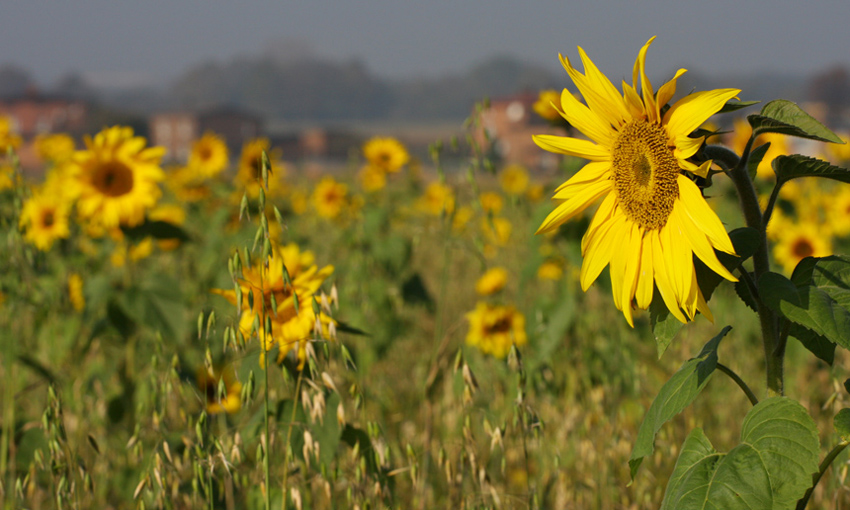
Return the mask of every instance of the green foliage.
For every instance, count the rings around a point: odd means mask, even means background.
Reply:
[[[850,350],[850,259],[839,256],[831,256],[818,259],[804,259],[795,272],[793,281],[779,274],[770,272],[763,274],[759,281],[759,291],[765,303],[772,309],[788,320],[813,332],[828,341]]]
[[[753,136],[756,137],[763,133],[775,133],[832,143],[842,143],[841,139],[834,133],[801,109],[795,103],[785,100],[775,100],[766,104],[758,114],[748,116],[748,120],[753,129]]]
[[[761,402],[748,413],[743,423],[740,443],[727,454],[717,453],[701,429],[695,429],[685,442],[665,493],[662,510],[688,510],[710,508],[734,510],[739,509],[767,509],[780,510],[791,509],[812,484],[812,477],[818,470],[819,440],[813,420],[799,403],[786,397],[774,397]]]
[[[637,438],[629,462],[631,475],[633,479],[644,458],[654,451],[655,436],[664,424],[691,404],[708,382],[717,365],[717,349],[721,340],[732,328],[728,325],[705,345],[698,356],[688,361],[664,384],[647,412],[638,432]]]
[[[833,422],[835,431],[841,438],[844,442],[850,441],[850,409],[844,408],[839,411],[835,416]]]
[[[826,178],[846,183],[850,183],[850,173],[847,169],[835,166],[825,161],[797,154],[787,156],[778,156],[773,160],[772,165],[777,177],[777,185],[780,186],[794,178],[807,177],[819,177]]]

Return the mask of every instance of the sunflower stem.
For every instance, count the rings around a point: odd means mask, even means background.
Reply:
[[[753,256],[754,280],[757,287],[760,276],[770,271],[766,231],[766,227],[756,191],[747,169],[749,157],[754,139],[751,135],[738,163],[729,171],[729,175],[736,187],[747,226],[755,229],[760,235],[758,247]],[[765,356],[768,397],[784,395],[784,384],[783,367],[785,351],[785,341],[779,334],[778,317],[764,302],[758,292],[754,295],[759,317]]]
[[[758,404],[758,399],[749,387],[738,374],[726,366],[720,363],[717,363],[716,368],[730,377],[742,390],[750,401],[754,406]]]
[[[805,509],[812,494],[815,488],[821,479],[825,472],[830,466],[838,455],[850,444],[846,441],[842,441],[834,447],[820,464],[818,473],[814,475],[812,487],[809,488],[803,497],[798,502],[796,509],[801,510]]]

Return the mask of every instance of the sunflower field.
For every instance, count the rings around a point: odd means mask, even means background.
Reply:
[[[188,159],[167,165],[167,152],[125,126],[108,126],[81,141],[62,133],[40,135],[33,143],[43,167],[39,179],[23,172],[16,153],[23,142],[6,119],[0,120],[0,262],[0,500],[3,508],[311,509],[450,508],[539,509],[850,508],[850,372],[850,258],[850,151],[839,136],[790,102],[742,103],[735,88],[683,93],[675,88],[683,69],[655,90],[644,69],[651,40],[637,54],[632,81],[618,90],[579,48],[583,72],[562,56],[571,91],[542,91],[533,111],[549,124],[534,139],[541,151],[556,154],[556,168],[543,171],[498,158],[477,115],[466,122],[467,140],[435,140],[426,153],[415,154],[391,132],[368,140],[347,163],[308,172],[264,138],[253,139],[233,155],[220,135],[209,131],[195,141]]]

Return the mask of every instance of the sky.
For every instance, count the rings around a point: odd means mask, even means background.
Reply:
[[[243,0],[226,2],[218,0],[8,0],[0,10],[0,65],[11,63],[27,68],[41,84],[48,86],[65,73],[75,71],[96,80],[165,83],[192,66],[208,61],[226,62],[238,56],[258,55],[272,47],[279,53],[303,54],[307,49],[324,58],[339,60],[358,58],[376,75],[386,78],[408,78],[458,73],[496,54],[508,54],[558,70],[559,52],[578,60],[576,46],[582,46],[602,71],[618,81],[628,77],[639,48],[653,35],[657,36],[648,57],[649,75],[665,79],[678,67],[709,73],[728,74],[770,72],[810,74],[840,64],[850,67],[850,7],[845,0],[776,1],[718,0],[692,2],[663,0],[571,2],[550,0],[497,1],[477,0]]]

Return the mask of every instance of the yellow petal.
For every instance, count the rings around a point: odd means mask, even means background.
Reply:
[[[735,254],[734,248],[721,221],[702,196],[700,191],[696,184],[685,176],[680,174],[678,180],[680,199],[688,216],[708,238],[715,249],[731,254]]]
[[[671,80],[662,85],[658,90],[657,99],[657,103],[659,107],[668,103],[675,94],[678,77],[679,78],[688,70],[684,69],[679,69]]]
[[[651,303],[653,292],[653,270],[651,244],[647,234],[643,234],[641,238],[641,246],[640,265],[635,295],[636,304],[640,308],[647,309]]]
[[[699,150],[705,139],[705,137],[691,138],[687,136],[680,136],[675,137],[675,143],[674,156],[681,160],[684,160],[694,155]]]
[[[679,320],[684,323],[688,321],[682,312],[675,297],[675,293],[669,280],[662,252],[659,230],[652,230],[647,234],[652,248],[652,259],[654,278],[656,285],[663,300],[669,311]]]
[[[637,224],[631,223],[626,243],[623,250],[620,250],[625,261],[623,268],[621,287],[620,289],[622,310],[629,324],[634,327],[632,316],[632,302],[638,282],[639,273],[642,252],[641,247],[641,240],[642,234]]]
[[[720,110],[728,100],[733,98],[739,93],[741,89],[718,89],[714,90],[698,92],[687,96],[674,104],[666,113],[662,122],[666,127],[671,136],[687,135],[700,126],[709,118]]]
[[[610,146],[616,136],[616,131],[612,128],[610,123],[607,122],[595,112],[582,103],[568,90],[564,89],[561,96],[562,116],[574,127],[597,143]]]
[[[641,118],[644,114],[644,106],[642,101],[635,88],[623,81],[622,85],[624,93],[624,99],[633,118]]]
[[[615,193],[609,193],[597,209],[588,228],[585,233],[582,239],[581,250],[582,256],[585,256],[588,242],[594,236],[596,231],[611,218],[615,210],[615,206],[617,202],[617,198]]]
[[[537,145],[545,150],[552,152],[570,155],[583,158],[593,161],[611,161],[611,154],[607,147],[595,144],[591,141],[567,137],[563,137],[552,135],[533,135],[532,138]]]
[[[580,276],[580,280],[583,291],[586,291],[590,286],[598,277],[601,272],[610,262],[615,250],[614,245],[620,238],[620,233],[625,225],[626,219],[625,215],[619,214],[603,224],[597,231],[593,237],[589,239],[586,252],[581,269]]]
[[[738,281],[717,258],[715,252],[706,236],[692,221],[685,211],[681,201],[676,201],[674,207],[673,211],[668,221],[673,221],[678,223],[683,231],[686,235],[691,248],[696,256],[701,260],[712,270],[724,278],[731,281]]]
[[[561,56],[561,62],[585,100],[590,109],[602,117],[604,121],[618,128],[623,122],[623,116],[619,114],[617,106],[611,104],[604,91],[596,88],[591,79],[582,74],[572,66],[568,57]],[[617,99],[622,105],[622,111],[626,111],[625,105],[621,96],[617,93]]]
[[[578,194],[572,198],[557,206],[555,210],[550,213],[537,231],[538,234],[552,230],[582,211],[594,201],[604,194],[610,191],[613,187],[613,181],[607,180],[602,180],[587,186]]]
[[[654,90],[645,72],[645,64],[646,54],[649,47],[655,38],[654,35],[640,50],[637,60],[639,67],[639,72],[641,84],[641,90],[642,94],[648,121],[652,123],[657,123],[659,119],[659,108],[655,101]]]
[[[714,318],[712,313],[709,308],[701,291],[698,288],[697,301],[697,308],[703,316],[712,323],[714,323]]]
[[[582,188],[599,180],[608,180],[611,169],[611,164],[608,162],[590,162],[568,180],[556,189],[555,194],[553,198],[560,200],[566,200],[580,192]]]

